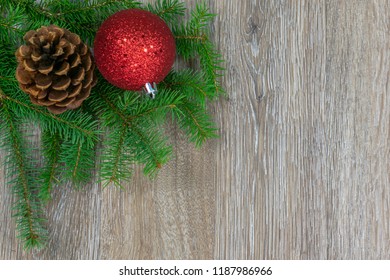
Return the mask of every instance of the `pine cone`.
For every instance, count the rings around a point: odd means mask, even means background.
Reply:
[[[90,94],[91,89],[96,83],[96,76],[94,72],[95,66],[91,53],[87,45],[82,42],[79,36],[67,30],[54,25],[46,27],[42,27],[36,31],[32,30],[26,33],[24,37],[26,44],[19,47],[16,52],[16,56],[19,63],[16,72],[16,77],[22,90],[30,95],[32,103],[47,107],[49,111],[55,114],[59,114],[69,109],[74,109],[79,107],[82,103]]]

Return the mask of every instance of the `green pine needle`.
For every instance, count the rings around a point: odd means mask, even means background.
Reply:
[[[177,18],[183,16],[185,13],[185,8],[184,3],[180,2],[177,0],[158,0],[153,4],[148,4],[146,9],[162,18],[165,22],[169,23],[173,23],[177,21]]]
[[[185,69],[178,72],[172,70],[160,85],[160,88],[168,89],[180,92],[180,96],[184,97],[200,105],[205,108],[208,100],[212,100],[216,97],[215,95],[216,93],[213,86],[207,83],[204,72],[197,72],[193,70],[189,69]]]
[[[195,143],[197,147],[201,147],[204,142],[208,139],[218,137],[217,133],[217,129],[211,118],[207,113],[203,107],[195,103],[191,103],[190,101],[187,102],[178,107],[180,111],[174,115],[179,125],[185,132],[189,138],[190,141]]]
[[[65,166],[61,174],[63,180],[67,180],[71,182],[74,187],[80,188],[86,184],[91,182],[93,177],[93,173],[95,166],[95,150],[93,144],[92,146],[85,142],[81,141],[75,143],[70,139],[66,139],[61,143],[59,159],[59,162]]]
[[[125,91],[119,89],[105,82],[98,84],[89,100],[89,107],[97,110],[100,114],[103,125],[111,130],[104,146],[105,147],[102,158],[102,166],[101,175],[102,179],[106,184],[113,183],[119,186],[121,181],[126,181],[131,177],[132,171],[128,166],[132,163],[139,163],[145,165],[144,172],[149,175],[154,175],[168,159],[172,149],[166,143],[163,136],[153,126],[162,123],[166,118],[169,113],[178,109],[182,102],[183,97],[177,92],[170,90],[161,90],[158,94],[156,98],[152,100],[135,92]]]
[[[151,176],[156,175],[157,171],[168,161],[172,152],[172,146],[167,145],[167,141],[163,135],[156,129],[148,129],[152,125],[147,118],[140,118],[136,120],[129,122],[129,129],[125,139],[125,144],[129,146],[130,154],[134,155],[136,162],[145,165],[144,169],[144,173]]]
[[[51,193],[52,187],[60,183],[59,176],[60,171],[59,164],[59,159],[61,152],[61,139],[58,133],[53,134],[48,131],[42,131],[42,149],[45,162],[43,169],[40,175],[41,185],[39,192],[39,197],[44,201],[48,201],[51,197]]]
[[[14,206],[14,216],[16,219],[17,228],[19,233],[19,237],[24,243],[25,249],[38,248],[44,246],[47,238],[47,234],[43,225],[45,221],[43,217],[41,201],[35,195],[39,186],[35,178],[35,170],[32,165],[32,160],[28,157],[32,155],[27,146],[17,125],[19,122],[10,109],[8,102],[3,99],[4,94],[0,88],[0,102],[1,106],[0,115],[0,143],[3,148],[8,151],[8,158],[6,162],[6,166],[8,182],[9,187],[12,188],[16,199]]]
[[[133,171],[130,166],[135,160],[133,156],[127,151],[127,147],[125,145],[125,139],[128,128],[124,125],[116,127],[110,130],[105,139],[103,143],[103,152],[101,158],[101,162],[100,175],[101,179],[104,183],[105,187],[112,183],[117,186],[121,187],[123,182],[127,181],[132,177]]]

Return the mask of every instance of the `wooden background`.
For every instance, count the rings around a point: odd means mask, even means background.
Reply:
[[[229,95],[229,99],[222,99],[210,108],[220,129],[221,138],[209,142],[200,150],[194,149],[177,130],[172,129],[175,157],[162,171],[155,181],[151,181],[138,172],[124,192],[112,187],[104,189],[98,184],[91,185],[81,192],[65,187],[56,190],[53,201],[48,205],[50,240],[48,248],[40,252],[24,253],[15,238],[15,226],[11,214],[11,194],[4,184],[4,168],[0,166],[0,259],[390,259],[390,148],[389,144],[390,122],[389,70],[390,58],[390,0],[346,1],[228,0],[210,2],[211,11],[219,14],[212,26],[212,36],[226,60],[226,73],[223,84]],[[186,1],[192,7],[196,1]]]

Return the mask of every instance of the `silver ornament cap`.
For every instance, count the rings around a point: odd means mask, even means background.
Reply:
[[[154,82],[152,87],[151,83],[146,83],[143,89],[146,95],[148,96],[152,99],[154,99],[157,93],[158,92],[156,83]]]

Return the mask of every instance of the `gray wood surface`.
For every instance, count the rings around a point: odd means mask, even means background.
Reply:
[[[390,0],[349,1],[297,1],[229,0],[210,2],[211,10],[218,15],[212,26],[212,36],[226,60],[226,75],[222,81],[230,97],[221,100],[210,108],[220,128],[220,139],[210,141],[200,150],[194,149],[176,129],[172,128],[175,156],[154,181],[145,178],[139,170],[124,192],[112,187],[104,189],[98,184],[88,185],[84,191],[75,191],[65,186],[56,189],[53,201],[46,207],[49,219],[50,241],[48,248],[39,252],[24,253],[16,241],[14,221],[11,217],[11,193],[4,184],[4,168],[0,166],[0,259],[390,259],[390,150],[389,146],[390,122],[389,72],[390,56]],[[193,6],[196,1],[186,1]]]

